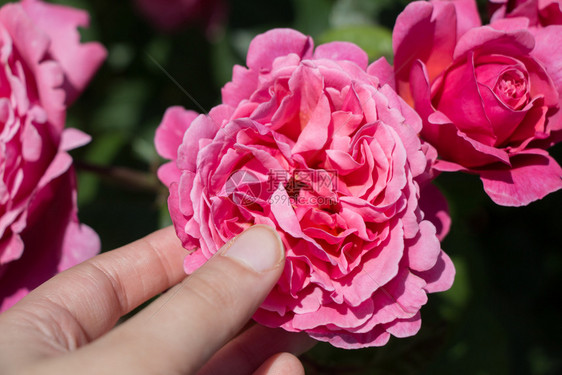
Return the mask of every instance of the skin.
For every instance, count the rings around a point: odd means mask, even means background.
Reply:
[[[261,225],[248,230],[220,250],[218,254],[187,278],[183,271],[183,261],[186,254],[172,228],[166,228],[128,245],[100,255],[57,275],[36,289],[10,309],[0,315],[0,373],[5,375],[46,374],[233,374],[305,374],[302,365],[296,356],[309,349],[314,342],[307,336],[247,323],[280,276],[285,262],[282,246],[273,230]],[[230,254],[236,241],[247,258],[263,247],[264,240],[278,241],[279,247],[268,257],[261,255],[259,271],[251,267],[252,262]],[[127,321],[116,326],[120,317],[167,289],[169,290]]]

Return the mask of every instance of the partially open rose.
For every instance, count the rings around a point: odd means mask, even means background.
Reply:
[[[427,302],[427,293],[449,289],[455,273],[451,261],[441,249],[435,225],[425,218],[419,205],[421,180],[425,182],[430,150],[421,144],[417,134],[421,127],[420,119],[389,86],[379,87],[377,78],[367,73],[367,54],[350,43],[328,43],[314,49],[311,39],[293,30],[280,29],[257,36],[251,43],[247,58],[247,69],[236,65],[232,82],[223,87],[223,104],[212,109],[207,117],[175,107],[168,110],[157,132],[156,145],[161,155],[173,160],[161,168],[159,176],[170,188],[169,208],[177,233],[186,248],[194,251],[185,259],[186,272],[192,272],[214,255],[221,245],[253,224],[265,224],[278,229],[285,245],[287,261],[283,276],[253,318],[259,323],[292,331],[303,331],[315,338],[346,348],[384,345],[391,335],[402,337],[415,334],[420,326],[420,307]],[[428,202],[433,217],[441,217],[440,230],[447,230],[448,216],[435,205],[445,203],[437,191],[430,189],[436,199]]]
[[[64,129],[66,107],[83,89],[105,57],[105,50],[97,43],[80,44],[77,26],[87,26],[87,13],[70,8],[45,3],[35,0],[25,0],[17,4],[9,4],[0,8],[0,149],[0,311],[11,306],[31,290],[58,272],[76,264],[99,251],[100,245],[98,237],[90,228],[79,223],[77,216],[75,176],[69,151],[88,142],[90,137],[75,129]]]
[[[523,18],[505,19],[488,26],[480,26],[474,2],[459,1],[412,2],[397,19],[394,32],[396,86],[400,94],[413,105],[424,121],[421,137],[437,149],[440,159],[435,167],[442,171],[456,171],[461,170],[480,175],[486,192],[497,204],[517,206],[524,205],[562,188],[562,170],[544,149],[558,139],[562,125],[559,114],[562,82],[559,66],[561,51],[547,46],[559,40],[558,26],[542,29],[535,36],[526,29],[529,21]],[[379,67],[385,68],[383,62],[378,62]]]

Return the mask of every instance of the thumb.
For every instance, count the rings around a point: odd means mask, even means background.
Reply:
[[[285,258],[282,243],[277,233],[268,226],[258,225],[252,227],[221,248],[217,254],[193,274],[138,314],[96,342],[74,353],[81,368],[85,368],[84,361],[95,361],[96,372],[146,374],[151,373],[193,373],[242,328],[266,297],[282,273]]]

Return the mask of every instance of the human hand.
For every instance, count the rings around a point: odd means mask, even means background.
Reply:
[[[186,253],[171,228],[163,229],[129,245],[93,258],[56,276],[42,285],[0,316],[0,374],[194,374],[304,374],[303,366],[295,356],[312,347],[312,341],[308,336],[254,325],[242,330],[280,276],[284,266],[284,253],[281,241],[270,227],[254,226],[223,247],[216,255],[192,275],[186,278],[182,267]],[[114,328],[119,318],[154,296],[169,288],[168,291],[130,319]]]

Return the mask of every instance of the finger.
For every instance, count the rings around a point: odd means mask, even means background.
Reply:
[[[47,335],[51,333],[67,343],[63,343],[66,348],[71,349],[94,339],[105,333],[113,327],[119,318],[147,300],[178,283],[186,276],[183,270],[183,260],[187,254],[174,232],[173,227],[169,227],[155,232],[140,240],[112,251],[99,255],[56,276],[39,287],[5,313],[7,319],[27,320],[33,323],[36,318],[26,319],[27,315],[40,311],[43,321],[37,323],[42,329],[37,331]]]
[[[264,327],[260,325],[255,325],[241,334],[227,344],[211,358],[200,371],[197,375],[244,375],[252,373],[269,358],[277,353],[286,352],[297,356],[312,348],[316,342],[307,335],[303,333],[294,333],[288,332],[282,329],[275,329]]]
[[[85,363],[91,363],[96,372],[148,374],[157,373],[194,373],[221,347],[242,328],[262,302],[281,274],[284,263],[283,246],[277,233],[270,227],[258,225],[247,230],[222,249],[196,272],[134,317],[92,344],[73,354],[76,364],[83,368]]]
[[[287,353],[280,353],[269,358],[258,370],[253,373],[253,375],[304,375],[305,373],[302,363],[294,355]]]

